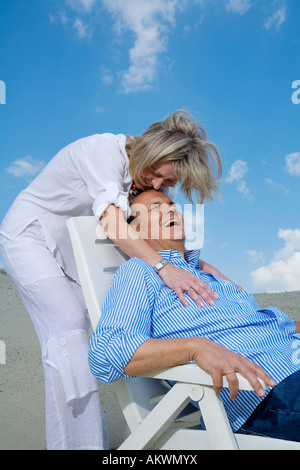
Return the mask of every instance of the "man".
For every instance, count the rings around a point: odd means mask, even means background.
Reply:
[[[151,267],[139,259],[133,258],[121,266],[116,274],[104,306],[101,318],[90,344],[89,359],[91,370],[98,379],[104,382],[111,382],[125,376],[132,376],[193,361],[212,375],[215,390],[220,393],[233,431],[243,430],[290,440],[300,440],[300,432],[297,425],[300,421],[300,402],[296,398],[300,391],[300,362],[297,351],[300,346],[300,340],[294,335],[300,331],[300,322],[295,323],[275,307],[260,310],[253,297],[223,276],[215,268],[200,260],[198,250],[186,251],[184,247],[185,236],[182,217],[168,197],[156,190],[142,192],[134,201],[132,208],[138,215],[134,222],[140,235],[169,262],[191,272],[206,283],[218,296],[213,305],[207,304],[201,309],[194,300],[196,294],[187,286],[191,298],[185,307],[172,290],[165,285]],[[244,376],[254,388],[254,392],[238,391],[237,371]],[[222,389],[222,378],[226,374],[230,389]],[[258,379],[262,380],[268,387],[265,393]]]

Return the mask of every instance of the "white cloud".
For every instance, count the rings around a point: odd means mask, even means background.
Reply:
[[[96,106],[95,109],[94,109],[97,114],[103,113],[105,110],[105,109],[99,106]]]
[[[237,182],[237,190],[242,194],[246,196],[250,199],[252,198],[249,188],[248,188],[246,183],[245,180],[241,180]]]
[[[105,9],[113,18],[115,31],[118,37],[128,32],[133,33],[134,42],[129,51],[129,67],[120,74],[122,90],[127,93],[145,90],[151,87],[157,77],[162,62],[160,58],[161,54],[166,52],[169,35],[175,25],[175,16],[178,11],[182,11],[188,0],[65,0],[65,5],[76,12],[77,17],[72,21],[65,12],[50,16],[50,22],[59,21],[66,27],[72,26],[80,39],[88,39],[92,38],[92,31],[89,25],[94,18],[93,14],[96,7]],[[109,85],[112,81],[111,75],[104,74],[103,81]]]
[[[248,167],[246,162],[240,159],[234,162],[231,167],[229,173],[228,177],[225,180],[225,182],[234,184],[235,185],[237,190],[244,195],[250,199],[252,199],[251,193],[250,192],[244,179],[243,179],[246,174],[248,171]]]
[[[69,19],[66,12],[64,11],[60,11],[55,15],[50,14],[50,23],[53,23],[57,21],[61,23],[64,27],[65,26],[69,23]]]
[[[115,18],[115,27],[119,34],[127,30],[134,32],[134,46],[129,50],[130,64],[128,70],[123,73],[122,80],[122,88],[126,93],[148,89],[153,83],[157,75],[159,65],[159,54],[166,52],[168,36],[171,27],[175,26],[175,13],[184,2],[180,2],[177,0],[126,0],[101,0],[107,11]]]
[[[27,156],[22,159],[15,160],[5,171],[13,176],[17,178],[22,177],[31,177],[36,175],[45,167],[45,162],[41,161],[30,156]]]
[[[78,11],[82,11],[87,13],[91,12],[92,8],[95,6],[98,1],[99,0],[66,0],[66,3],[73,9]]]
[[[281,184],[273,181],[272,179],[268,178],[266,180],[267,185],[270,186],[275,187],[273,188],[278,188],[278,189],[286,194],[287,194],[291,191],[290,190]]]
[[[254,288],[261,292],[276,292],[300,290],[300,229],[288,229],[284,230],[280,229],[278,233],[278,237],[283,240],[284,240],[285,244],[283,248],[274,253],[274,257],[271,263],[256,270],[251,273]]]
[[[73,27],[77,33],[78,37],[81,39],[85,38],[86,39],[91,39],[92,35],[92,31],[89,26],[84,23],[82,19],[76,18],[73,24]]]
[[[284,248],[276,252],[275,253],[275,260],[286,259],[290,257],[295,251],[299,251],[300,253],[300,229],[294,229],[296,230],[288,229],[280,229],[278,232],[278,236],[279,238],[284,240],[285,244]]]
[[[286,168],[288,172],[292,175],[299,176],[300,174],[300,152],[298,152],[289,154],[285,157],[286,163]]]
[[[110,85],[113,82],[114,78],[113,74],[106,66],[102,65],[101,67],[100,65],[100,71],[99,71],[102,82],[106,85]]]
[[[93,34],[92,29],[89,25],[84,22],[82,18],[76,17],[74,20],[70,15],[69,17],[65,11],[60,11],[55,15],[50,14],[50,23],[54,23],[57,22],[62,24],[64,28],[69,29],[70,27],[74,29],[79,39],[91,39]]]
[[[225,4],[225,9],[230,12],[242,14],[246,13],[252,6],[252,1],[248,0],[227,0]]]
[[[263,258],[263,253],[258,251],[259,250],[246,250],[245,252],[249,257],[251,261],[251,262],[256,263],[259,261],[261,261]]]
[[[242,160],[236,160],[232,165],[229,172],[229,176],[226,178],[226,182],[227,182],[231,183],[242,179],[248,171],[248,167],[246,162]]]
[[[282,6],[279,8],[272,14],[267,18],[265,20],[263,27],[268,30],[272,30],[278,32],[282,24],[285,23],[287,16],[287,11],[286,6]]]

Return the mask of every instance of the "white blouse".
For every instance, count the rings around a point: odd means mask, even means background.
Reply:
[[[122,134],[117,135],[107,134],[98,134],[78,140],[62,149],[27,188],[19,194],[6,215],[0,227],[0,234],[9,240],[13,240],[24,231],[26,227],[35,221],[40,223],[48,248],[66,274],[79,282],[66,222],[69,217],[94,215],[99,218],[110,204],[114,204],[124,212],[126,219],[130,214],[128,197],[132,184],[132,178],[129,173],[129,159],[125,150],[126,136]],[[174,200],[177,192],[173,188],[162,188]]]

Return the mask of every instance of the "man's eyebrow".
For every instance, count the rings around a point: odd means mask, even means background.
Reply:
[[[150,205],[161,204],[164,202],[160,199],[158,200],[151,201],[149,205],[152,206]]]
[[[152,205],[161,204],[166,204],[170,205],[170,206],[175,204],[174,202],[170,200],[168,201],[164,201],[160,199],[155,201],[150,202],[149,206],[151,207]]]

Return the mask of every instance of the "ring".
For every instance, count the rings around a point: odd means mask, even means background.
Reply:
[[[186,287],[184,290],[187,294],[188,292],[188,291],[192,289],[190,286]]]
[[[230,371],[224,374],[226,376],[230,374],[238,372],[235,370],[231,371]]]

